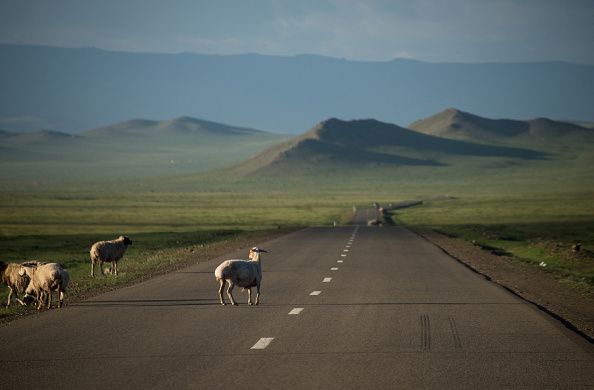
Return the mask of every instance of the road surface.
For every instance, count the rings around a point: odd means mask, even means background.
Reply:
[[[302,389],[535,388],[594,388],[594,346],[564,327],[561,323],[457,262],[429,243],[401,227],[315,227],[299,231],[267,243],[254,243],[271,252],[262,256],[264,273],[260,306],[246,306],[247,292],[234,291],[239,306],[220,306],[213,271],[222,259],[217,259],[106,294],[81,303],[18,320],[0,328],[1,389],[107,389],[132,388],[189,389],[241,388],[258,389]]]

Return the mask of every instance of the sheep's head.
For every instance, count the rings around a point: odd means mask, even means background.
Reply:
[[[7,264],[1,261],[0,262],[0,275],[2,274],[7,267]]]
[[[254,247],[250,249],[249,255],[249,259],[253,259],[257,254],[262,253],[268,253],[268,251],[261,249],[257,247]]]
[[[36,301],[36,300],[35,296],[31,295],[27,293],[23,298],[22,300],[24,304],[28,305]]]
[[[132,244],[132,241],[126,236],[120,236],[118,239],[122,241],[124,244],[125,245],[127,246]]]

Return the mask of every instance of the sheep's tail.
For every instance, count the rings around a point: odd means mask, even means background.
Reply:
[[[97,262],[99,258],[99,254],[97,248],[94,246],[93,246],[90,251],[90,259],[93,263]]]
[[[230,275],[230,269],[229,265],[227,261],[226,261],[222,263],[215,269],[215,277],[217,281],[223,280],[224,279],[228,279]]]
[[[48,287],[49,287],[50,291],[54,291],[58,290],[65,291],[68,286],[70,278],[69,273],[64,269],[61,266],[59,270],[55,268],[51,270],[51,274],[49,276],[51,282]]]
[[[70,278],[69,275],[69,273],[65,270],[63,268],[61,274],[60,272],[61,288],[64,292],[68,286]]]

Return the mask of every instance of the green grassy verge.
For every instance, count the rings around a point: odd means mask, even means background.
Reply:
[[[288,231],[279,229],[251,231],[230,230],[138,233],[132,235],[133,243],[119,264],[117,277],[110,275],[102,276],[96,265],[94,278],[90,278],[90,263],[88,251],[93,242],[98,239],[111,238],[93,234],[50,235],[52,236],[36,235],[5,237],[0,237],[0,245],[4,262],[8,259],[37,259],[49,262],[57,262],[63,264],[68,271],[71,279],[67,296],[68,302],[76,301],[116,287],[125,285],[219,255],[223,252],[234,250],[260,240],[269,238]],[[0,320],[34,310],[32,307],[23,307],[13,303],[10,308],[0,310]],[[0,302],[6,303],[8,292],[3,290],[0,294]]]
[[[6,192],[0,193],[0,260],[6,262],[20,262],[33,259],[62,263],[70,272],[69,300],[76,300],[120,285],[124,285],[167,270],[236,249],[241,241],[246,246],[259,239],[277,235],[306,225],[330,225],[335,221],[341,223],[350,217],[344,210],[351,210],[350,196],[288,194],[283,192],[205,192],[169,193],[120,191],[108,194],[73,189],[58,191]],[[120,265],[118,276],[90,278],[89,248],[96,241],[114,238],[121,234],[129,235],[133,242]],[[0,318],[13,316],[24,312],[23,308],[0,309]],[[0,290],[0,303],[5,304],[8,292],[4,286]],[[209,249],[215,247],[220,251],[216,253]]]
[[[398,220],[407,225],[429,228],[473,242],[487,250],[512,254],[511,261],[518,261],[536,267],[543,262],[547,265],[543,268],[571,286],[587,293],[594,292],[594,209],[593,194],[568,194],[563,195],[536,197],[484,198],[455,199],[447,201],[425,202],[422,206],[397,211],[395,215]],[[572,250],[572,245],[578,242],[583,244],[578,253]]]

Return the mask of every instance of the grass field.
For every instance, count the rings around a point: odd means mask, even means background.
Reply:
[[[347,165],[340,167],[294,166],[289,170],[272,175],[262,173],[240,177],[231,170],[173,176],[100,179],[71,177],[64,173],[59,179],[14,181],[0,189],[0,261],[18,261],[34,259],[64,263],[72,273],[72,294],[82,296],[149,275],[172,264],[184,264],[190,253],[203,256],[208,245],[233,245],[234,240],[241,240],[310,225],[329,225],[348,221],[353,206],[370,208],[374,201],[381,204],[419,198],[425,201],[422,206],[396,212],[396,219],[402,223],[438,229],[468,240],[509,251],[517,260],[536,266],[544,260],[548,270],[583,291],[592,291],[594,282],[594,178],[591,172],[594,157],[587,144],[565,151],[558,148],[550,158],[525,161],[498,157],[448,157],[444,166],[363,166]],[[135,242],[121,265],[122,277],[89,279],[88,250],[94,241],[116,238],[120,234],[127,234]],[[571,244],[580,241],[584,249],[577,255],[571,252]],[[6,288],[0,290],[0,302],[6,299]]]
[[[137,233],[132,234],[133,244],[129,248],[118,268],[118,276],[101,276],[97,266],[95,270],[96,278],[90,278],[90,264],[88,251],[93,242],[99,239],[111,239],[115,237],[96,234],[40,235],[29,235],[9,237],[3,235],[0,239],[3,260],[21,261],[25,259],[40,259],[44,261],[61,263],[68,271],[71,277],[66,300],[72,302],[120,286],[135,282],[200,261],[207,260],[229,251],[248,246],[255,242],[282,234],[289,230],[257,231],[225,230],[202,230],[204,231]],[[0,320],[22,314],[28,311],[33,311],[33,307],[24,307],[13,303],[10,308],[0,310]],[[6,301],[7,293],[3,288],[0,299],[3,305]]]
[[[250,246],[262,239],[308,225],[331,225],[333,221],[342,222],[348,217],[344,210],[351,210],[350,196],[292,195],[282,192],[178,192],[174,193],[138,192],[123,189],[120,193],[88,191],[71,189],[15,192],[5,191],[0,194],[0,262],[19,262],[32,259],[62,263],[71,273],[70,299],[83,297],[154,274],[177,264],[188,264],[197,259],[212,256],[211,246],[216,246],[224,252],[236,249],[238,241]],[[90,277],[89,249],[93,242],[114,238],[121,234],[129,235],[133,242],[120,265],[118,277]],[[22,313],[26,309],[14,307],[8,310],[0,310],[0,318]],[[0,292],[0,302],[5,302],[8,291],[3,287]]]
[[[587,293],[594,293],[594,200],[594,193],[569,193],[544,196],[454,199],[446,201],[426,202],[420,206],[396,212],[396,218],[404,224],[424,228],[429,228],[470,241],[484,248],[512,255],[510,261],[519,261],[536,267],[544,261],[546,270],[573,287]],[[580,252],[574,252],[571,247],[576,243],[582,243]]]

